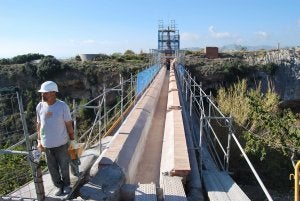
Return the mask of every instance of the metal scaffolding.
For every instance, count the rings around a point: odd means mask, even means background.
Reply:
[[[160,53],[170,54],[174,54],[176,51],[180,49],[180,38],[179,31],[180,30],[176,29],[175,21],[173,20],[171,20],[171,22],[169,26],[164,26],[163,22],[161,21],[159,22],[158,37],[158,49]]]

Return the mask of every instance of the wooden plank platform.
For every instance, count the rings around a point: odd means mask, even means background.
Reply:
[[[9,194],[8,195],[1,198],[0,199],[5,200],[36,200],[37,198],[34,182],[32,181],[31,181],[20,188]],[[43,182],[45,195],[45,199],[46,201],[59,200],[66,199],[68,195],[60,196],[55,196],[57,189],[53,184],[49,173],[47,172],[43,174]],[[79,172],[83,172],[90,168],[90,167],[96,159],[100,151],[98,146],[93,149],[91,149],[84,151],[80,158],[81,163],[79,166]],[[71,183],[71,187],[73,187],[76,183],[78,181],[78,177],[74,176],[75,175],[70,174]],[[107,143],[106,141],[103,143]]]
[[[205,188],[207,191],[208,196],[210,201],[238,201],[236,200],[250,201],[250,200],[247,196],[233,180],[228,174],[227,172],[223,171],[210,170],[206,170],[204,171],[203,172],[203,180]]]

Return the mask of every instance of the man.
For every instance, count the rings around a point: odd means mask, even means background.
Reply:
[[[64,102],[60,100],[56,99],[56,93],[58,92],[58,88],[56,83],[52,81],[47,81],[42,84],[40,90],[37,92],[40,92],[42,97],[42,102],[39,103],[36,108],[37,119],[38,147],[41,151],[45,151],[46,158],[48,167],[53,183],[58,189],[55,195],[60,196],[64,194],[69,194],[71,190],[70,184],[69,165],[70,161],[70,157],[68,153],[68,141],[71,140],[70,144],[74,147],[74,133],[70,111],[68,105]]]

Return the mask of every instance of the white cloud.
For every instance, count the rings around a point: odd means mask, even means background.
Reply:
[[[180,38],[183,42],[184,41],[190,42],[197,41],[201,38],[200,37],[198,34],[185,32],[180,34]]]
[[[269,37],[269,34],[263,31],[257,31],[259,32],[255,32],[255,36],[256,35],[261,39],[265,39]]]
[[[233,36],[228,32],[216,32],[214,26],[210,26],[209,29],[208,29],[211,34],[212,37],[214,38],[221,39],[230,38]]]

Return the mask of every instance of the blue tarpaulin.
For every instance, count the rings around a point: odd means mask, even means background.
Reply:
[[[184,67],[184,65],[183,67],[180,63],[178,66],[179,71],[177,71],[181,74],[180,75],[184,74],[184,69],[185,71]]]
[[[157,64],[154,65],[142,71],[137,74],[136,89],[136,94],[137,96],[141,94],[150,83],[159,70],[159,65]]]

